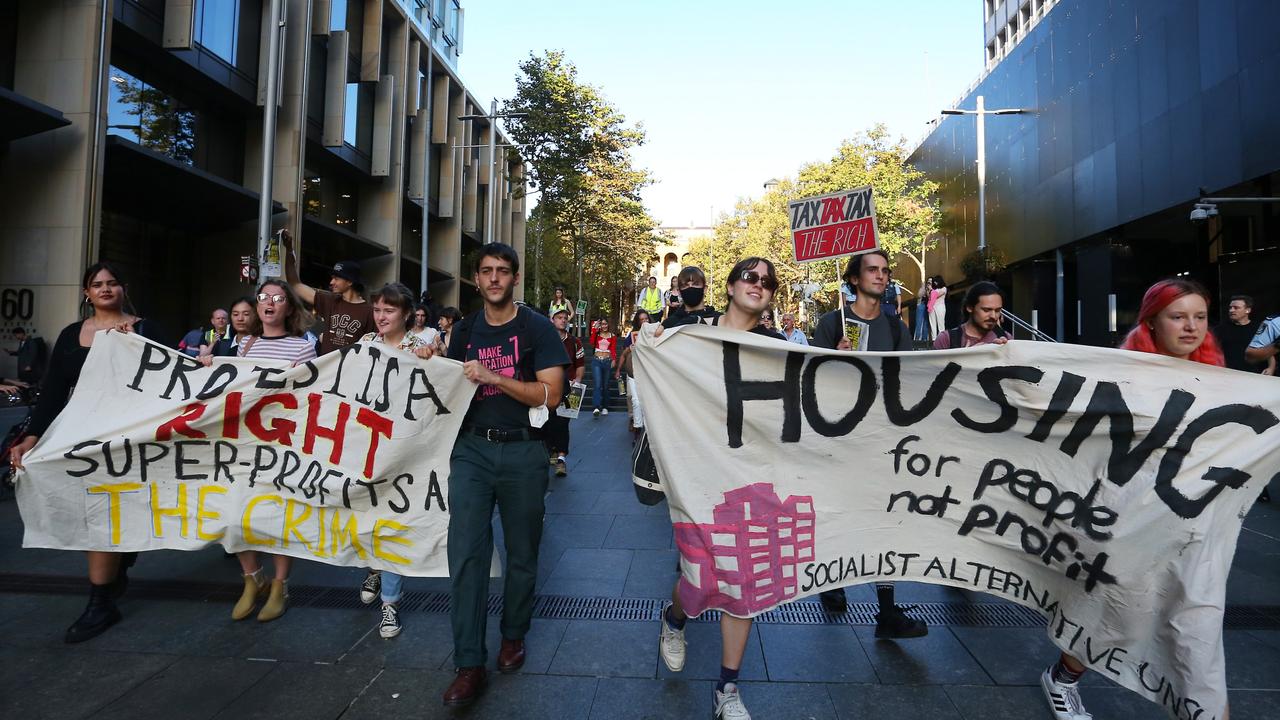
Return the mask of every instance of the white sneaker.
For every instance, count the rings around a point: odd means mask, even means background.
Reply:
[[[361,585],[360,590],[360,598],[362,603],[366,605],[372,604],[380,595],[381,581],[381,576],[379,571],[370,570]]]
[[[724,691],[714,690],[713,717],[717,720],[750,720],[750,716],[743,702],[736,683],[726,683]]]
[[[597,408],[593,410],[593,415],[598,416],[602,413],[600,408]]]
[[[398,615],[398,603],[382,603],[382,618],[379,627],[380,636],[385,639],[395,638],[400,632],[402,628]]]
[[[668,669],[673,672],[678,672],[682,671],[686,658],[686,651],[687,645],[683,629],[676,629],[672,628],[666,618],[667,611],[673,604],[669,601],[663,607],[660,619],[660,642],[659,646],[661,658]]]
[[[609,414],[609,410],[606,408],[602,408],[600,412],[600,414],[606,416]]]
[[[1052,666],[1041,675],[1040,682],[1055,720],[1092,720],[1092,715],[1086,711],[1078,690],[1078,683],[1067,683],[1057,682],[1052,678]]]

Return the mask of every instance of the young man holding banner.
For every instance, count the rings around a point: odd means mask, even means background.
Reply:
[[[843,311],[837,309],[822,315],[814,334],[812,345],[831,349],[873,351],[908,351],[913,349],[909,333],[898,318],[882,313],[881,297],[889,280],[888,253],[879,249],[851,257],[842,278],[856,294],[856,299],[846,305]],[[927,635],[928,629],[924,622],[907,616],[894,601],[894,586],[890,583],[878,583],[876,587],[879,610],[875,634],[877,638],[912,638]],[[839,613],[847,612],[847,600],[842,587],[820,593],[821,602],[828,612]]]

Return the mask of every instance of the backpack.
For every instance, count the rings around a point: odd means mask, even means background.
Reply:
[[[947,330],[950,349],[957,349],[963,347],[962,340],[963,326],[957,326]],[[997,338],[1006,338],[1007,334],[1001,325],[997,325],[993,331]]]
[[[642,504],[648,506],[656,505],[666,497],[652,454],[646,431],[642,435],[632,451],[632,470],[633,484],[637,499]]]

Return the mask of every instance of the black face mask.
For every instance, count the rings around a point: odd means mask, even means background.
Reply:
[[[690,307],[696,307],[702,304],[704,297],[705,288],[695,287],[687,287],[680,292],[680,296],[685,306]]]

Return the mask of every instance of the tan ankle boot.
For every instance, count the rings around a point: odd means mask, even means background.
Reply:
[[[288,599],[287,580],[276,579],[271,582],[269,595],[257,617],[259,622],[267,622],[278,618],[284,614],[288,606]]]
[[[270,586],[263,579],[261,569],[253,573],[243,575],[244,583],[242,594],[233,609],[232,620],[241,620],[247,617],[252,611],[258,600],[266,593]]]

